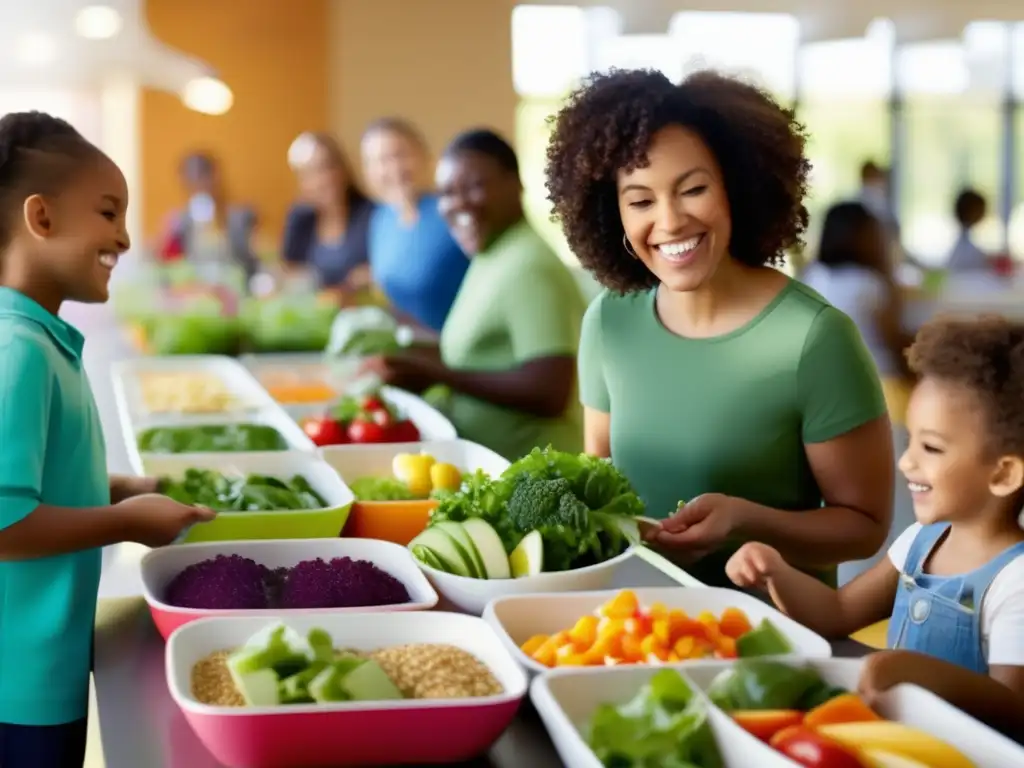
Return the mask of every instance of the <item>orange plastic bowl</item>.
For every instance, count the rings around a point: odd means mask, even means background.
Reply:
[[[424,500],[420,501],[354,501],[342,535],[348,537],[377,539],[391,542],[405,546],[426,528],[431,511],[438,506],[437,500]]]

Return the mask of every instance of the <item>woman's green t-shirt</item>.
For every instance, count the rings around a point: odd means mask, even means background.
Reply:
[[[803,511],[821,506],[823,502],[803,445],[831,440],[886,413],[877,370],[852,320],[804,285],[793,279],[759,315],[738,330],[714,338],[688,339],[671,333],[657,320],[654,291],[620,296],[605,292],[591,304],[584,319],[579,354],[580,401],[588,407],[611,414],[611,452],[614,463],[626,474],[648,506],[648,515],[661,519],[673,512],[679,501],[714,492],[744,498],[776,509]],[[707,557],[690,570],[709,583],[723,583],[727,550]]]

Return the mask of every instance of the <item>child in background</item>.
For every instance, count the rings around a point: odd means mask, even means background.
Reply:
[[[913,497],[916,522],[889,548],[889,557],[836,592],[787,564],[775,550],[758,542],[745,545],[731,558],[726,571],[736,585],[765,587],[780,610],[826,637],[840,638],[889,617],[888,650],[867,658],[859,686],[868,698],[902,682],[923,686],[975,717],[1007,733],[1024,733],[1024,515],[1024,325],[999,318],[937,320],[923,327],[908,353],[910,367],[920,377],[910,399],[907,416],[910,444],[899,463]]]
[[[80,768],[84,761],[93,629],[103,546],[129,540],[153,546],[171,543],[186,526],[213,517],[209,510],[186,506],[154,493],[157,484],[152,479],[108,477],[105,445],[96,405],[82,365],[83,335],[57,316],[63,301],[106,302],[111,271],[130,244],[125,230],[126,182],[113,162],[63,121],[37,112],[9,114],[0,119],[0,482],[0,765],[4,768]]]

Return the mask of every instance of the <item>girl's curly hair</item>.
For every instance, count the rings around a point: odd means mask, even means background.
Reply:
[[[809,215],[804,205],[810,165],[805,156],[805,133],[791,111],[781,107],[762,89],[710,71],[696,72],[677,85],[660,72],[649,70],[615,70],[590,76],[570,97],[563,109],[554,117],[554,129],[547,152],[547,192],[570,245],[584,267],[608,288],[622,294],[655,287],[659,280],[641,262],[627,255],[622,246],[623,231],[618,204],[616,173],[647,166],[647,154],[655,134],[669,125],[681,125],[699,134],[721,167],[734,225],[729,249],[733,258],[750,265],[780,264],[787,249],[801,246]]]

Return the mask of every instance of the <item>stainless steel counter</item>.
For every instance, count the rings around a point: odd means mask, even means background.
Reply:
[[[164,675],[164,644],[153,625],[140,594],[138,562],[146,548],[122,544],[104,552],[104,572],[100,590],[101,604],[96,643],[94,680],[99,721],[106,768],[222,768],[202,746],[169,696]],[[83,329],[87,336],[86,361],[108,439],[108,462],[111,473],[129,473],[127,458],[119,439],[120,431],[109,379],[109,363],[134,354],[115,329],[108,309],[72,307],[64,314]],[[541,768],[562,766],[537,716],[527,704],[513,725],[485,758],[466,765],[518,768],[526,764]],[[637,560],[622,565],[615,579],[616,587],[672,586],[675,582],[645,563]],[[859,655],[867,649],[849,640],[836,646],[836,654]]]

